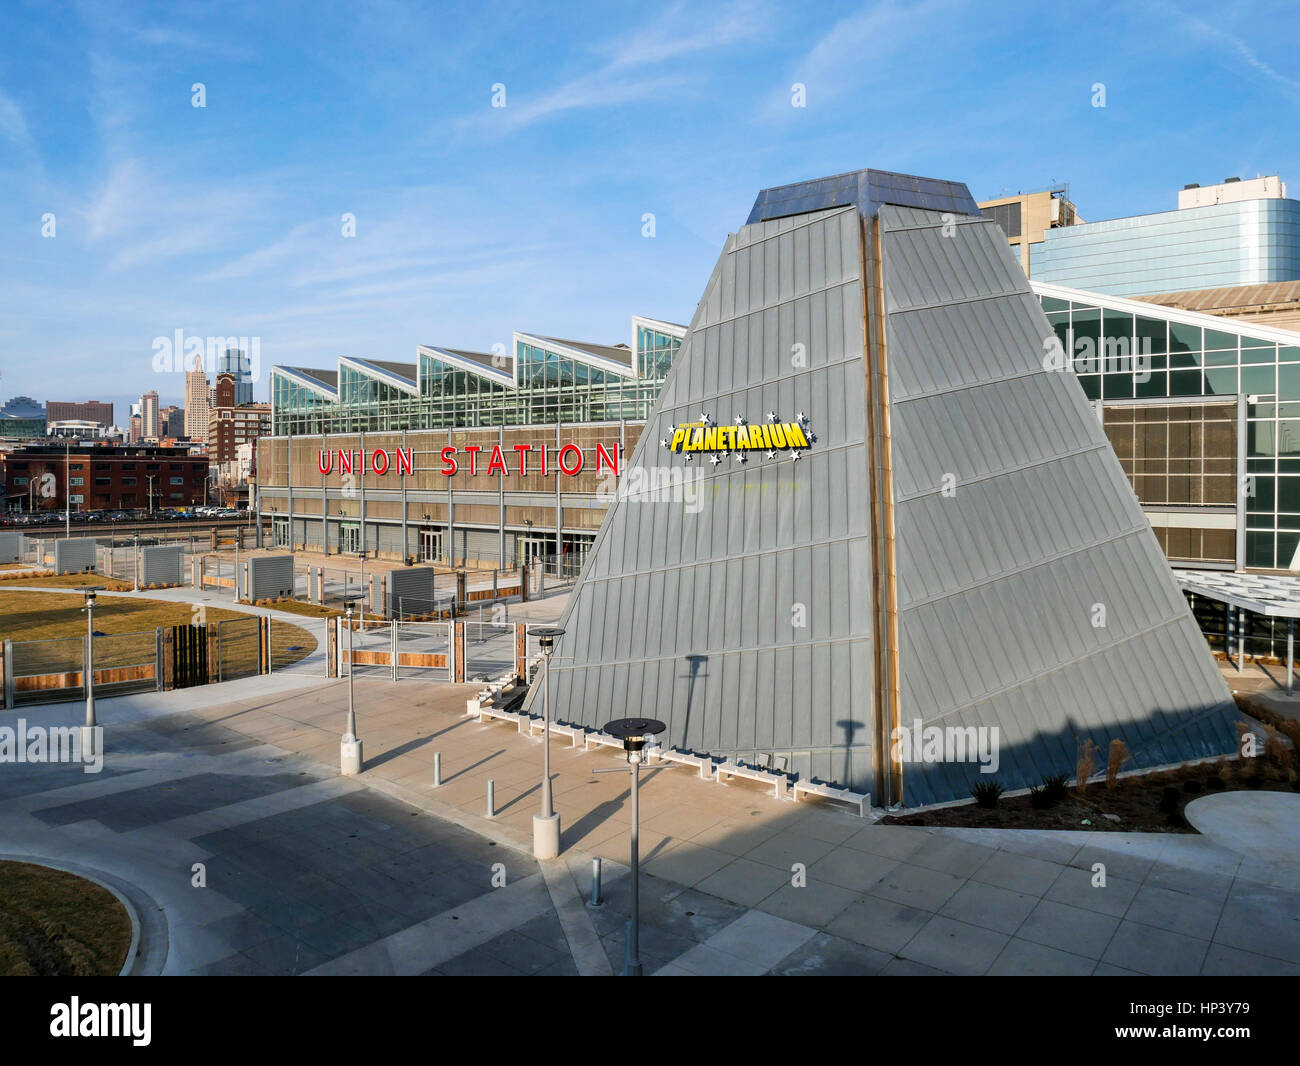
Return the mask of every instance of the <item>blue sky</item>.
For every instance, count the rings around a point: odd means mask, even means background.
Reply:
[[[331,367],[339,354],[413,362],[417,343],[488,350],[518,329],[609,343],[629,340],[633,313],[687,322],[727,233],[739,227],[761,187],[868,166],[965,181],[978,199],[1065,182],[1087,220],[1173,208],[1184,183],[1279,172],[1300,198],[1298,27],[1291,4],[1097,4],[777,2],[652,5],[495,3],[25,3],[3,0],[0,32],[0,398],[113,399],[120,407],[154,387],[166,402],[182,402],[182,377],[153,370],[155,337],[256,336],[264,372],[273,362]],[[806,107],[791,106],[793,83],[806,85]],[[1096,82],[1106,84],[1106,108],[1091,106]],[[356,237],[342,236],[344,213],[356,216]],[[206,107],[192,107],[193,84],[205,86]],[[491,107],[495,84],[505,85],[505,107]],[[655,237],[642,237],[644,214],[655,215]],[[41,236],[45,214],[55,215],[55,237]]]

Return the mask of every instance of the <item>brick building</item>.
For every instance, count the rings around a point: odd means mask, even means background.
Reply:
[[[138,445],[83,447],[67,452],[61,446],[35,445],[0,456],[6,511],[64,510],[66,500],[74,510],[143,509],[190,506],[205,503],[208,466],[207,457],[190,455],[186,450]]]

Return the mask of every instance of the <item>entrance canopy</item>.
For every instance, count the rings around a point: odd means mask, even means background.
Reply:
[[[1213,599],[1268,617],[1293,619],[1300,618],[1300,577],[1262,574],[1245,574],[1216,571],[1175,569],[1173,573],[1182,590]]]

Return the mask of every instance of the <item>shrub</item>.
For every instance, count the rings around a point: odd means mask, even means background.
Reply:
[[[1163,788],[1162,797],[1158,808],[1161,813],[1171,814],[1177,812],[1181,796],[1180,789],[1170,786]]]
[[[1129,750],[1124,742],[1119,739],[1112,739],[1109,746],[1106,776],[1106,786],[1108,790],[1115,787],[1120,769],[1129,756]]]
[[[1189,795],[1198,795],[1203,792],[1204,787],[1201,781],[1194,779],[1189,779],[1183,783],[1183,793]]]
[[[1266,736],[1264,750],[1265,760],[1284,772],[1291,770],[1292,760],[1292,752],[1290,748],[1277,730],[1266,726]]]
[[[1095,743],[1089,738],[1085,738],[1078,746],[1078,751],[1076,761],[1076,789],[1081,796],[1086,794],[1088,780],[1091,776],[1094,769],[1097,749]]]
[[[1226,784],[1222,776],[1216,774],[1207,778],[1205,783],[1207,788],[1211,790],[1221,790],[1225,788]]]
[[[1040,787],[1031,786],[1029,790],[1030,805],[1033,809],[1040,810],[1048,809],[1055,805],[1055,800],[1048,794],[1046,786]]]
[[[1050,805],[1064,801],[1067,796],[1067,790],[1068,776],[1064,774],[1048,775],[1043,778],[1043,791]]]
[[[992,779],[976,781],[971,788],[971,794],[980,807],[993,808],[997,806],[1000,797],[1004,790],[998,782]]]

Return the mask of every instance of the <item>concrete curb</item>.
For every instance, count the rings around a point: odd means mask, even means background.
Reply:
[[[117,976],[152,976],[162,972],[161,960],[165,960],[166,949],[165,922],[163,928],[162,959],[156,959],[157,945],[151,953],[141,954],[143,928],[140,913],[135,903],[118,886],[127,887],[125,882],[106,873],[79,865],[27,854],[0,853],[0,860],[27,863],[72,874],[92,883],[112,894],[125,909],[131,924],[131,937],[126,956]],[[143,896],[144,892],[135,886],[129,888]]]

